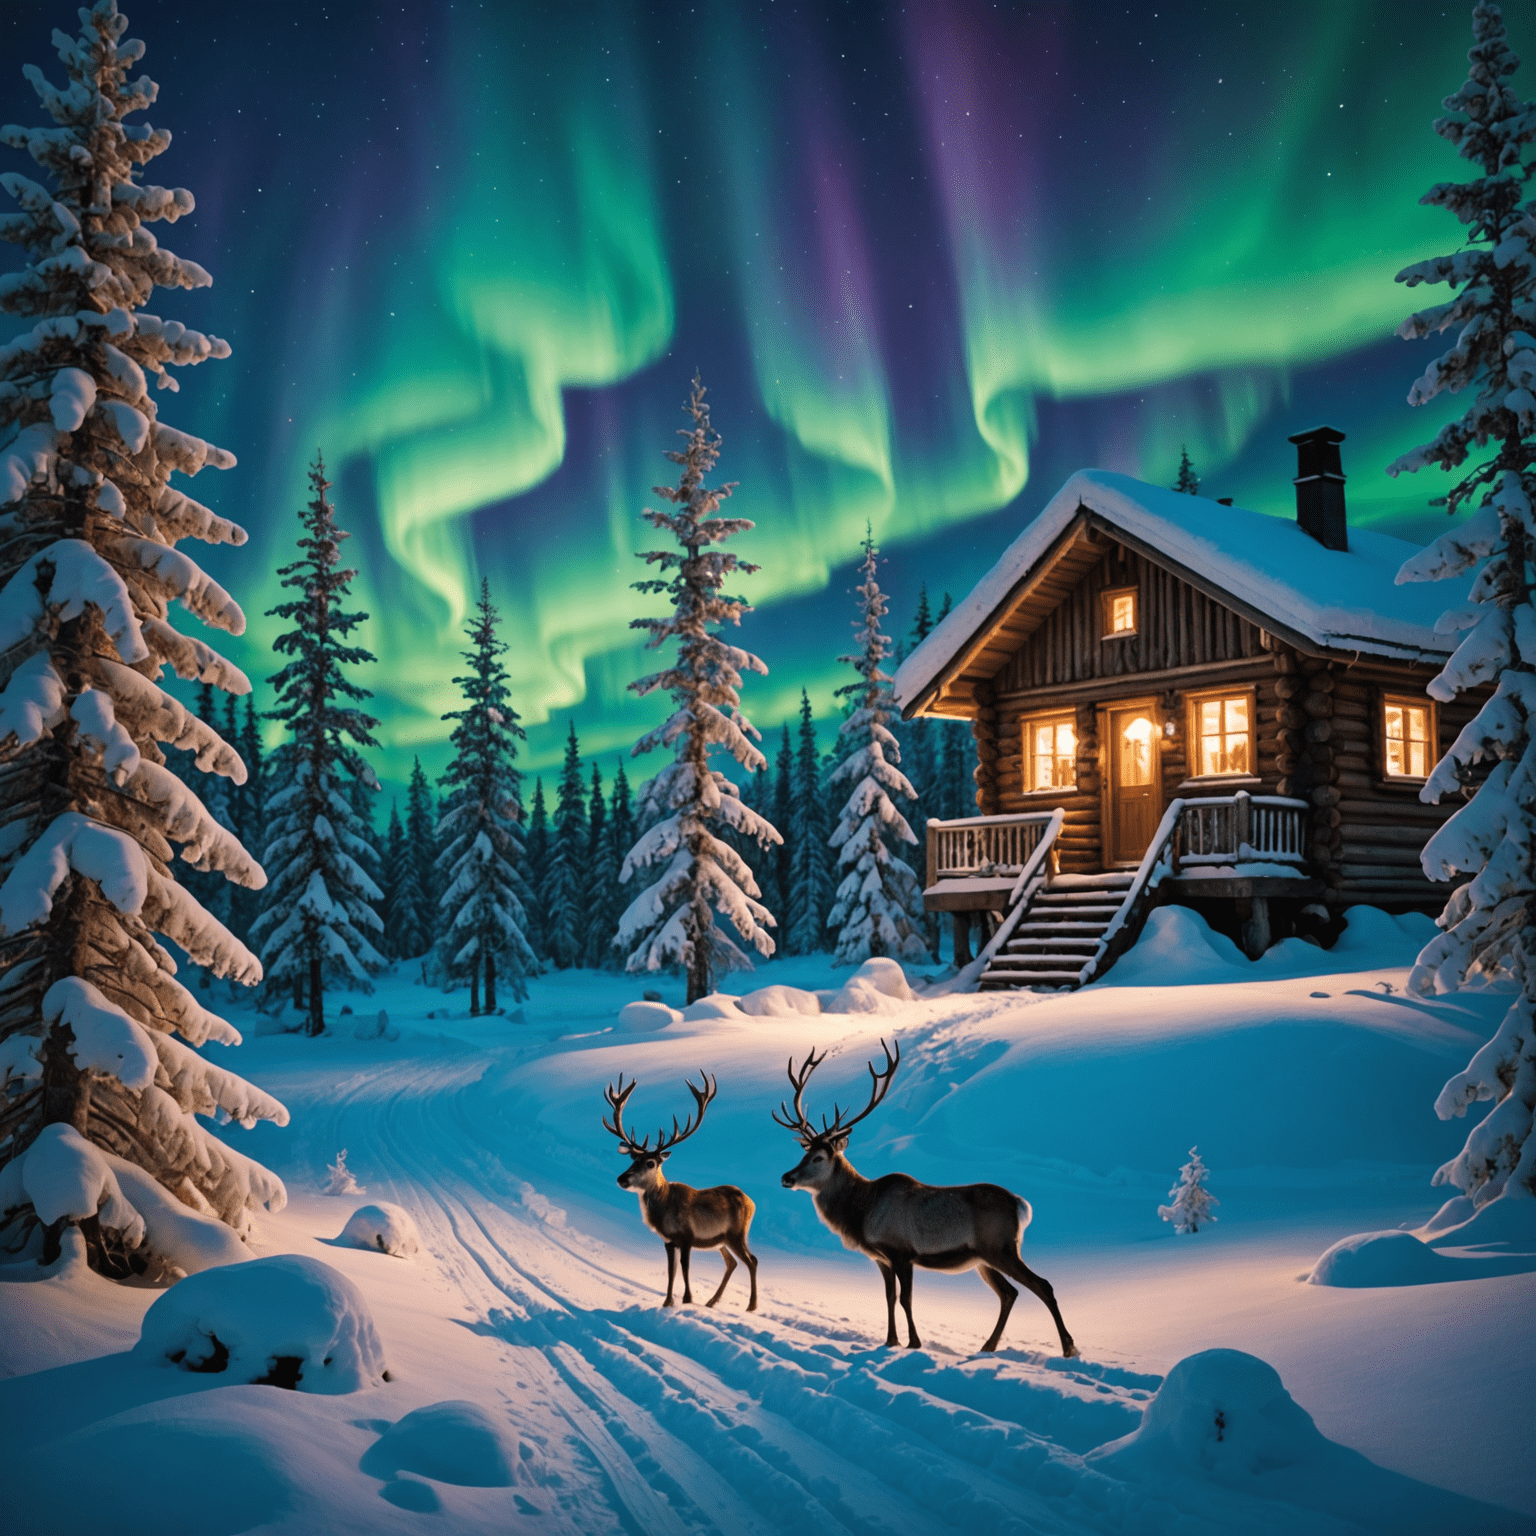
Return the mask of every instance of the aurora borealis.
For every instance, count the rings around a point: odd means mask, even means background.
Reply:
[[[532,768],[548,768],[572,719],[589,754],[626,749],[663,706],[624,693],[649,664],[630,635],[649,487],[661,479],[693,368],[708,383],[736,512],[758,523],[738,548],[760,564],[740,638],[771,667],[745,690],[747,711],[765,731],[790,714],[804,685],[825,714],[852,618],[851,574],[867,519],[884,549],[894,617],[909,625],[919,583],[959,597],[1075,468],[1104,467],[1167,483],[1186,443],[1209,491],[1270,512],[1292,513],[1290,433],[1325,420],[1344,429],[1351,517],[1425,537],[1439,478],[1390,482],[1381,467],[1440,421],[1403,403],[1421,353],[1391,335],[1415,299],[1391,280],[1404,264],[1457,243],[1451,219],[1417,202],[1432,182],[1465,174],[1429,123],[1464,75],[1471,7],[1337,1],[1261,6],[916,3],[903,6],[359,3],[234,5],[122,0],[161,96],[147,118],[176,136],[156,175],[195,193],[197,212],[159,237],[214,273],[211,291],[160,296],[159,311],[229,339],[234,358],[188,373],[164,416],[237,452],[238,470],[199,478],[196,494],[250,529],[251,545],[207,559],[251,618],[233,658],[264,677],[278,564],[290,557],[308,458],[323,446],[365,609],[386,780],[401,782],[414,751],[439,768],[465,605],[483,573],[504,616]],[[21,63],[58,73],[47,36],[74,19],[66,0],[10,0],[0,15],[0,120],[39,120]],[[1516,49],[1536,50],[1528,25],[1509,7]]]

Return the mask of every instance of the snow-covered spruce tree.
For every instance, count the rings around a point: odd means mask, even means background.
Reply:
[[[436,865],[438,847],[437,824],[437,808],[428,779],[418,757],[414,759],[408,786],[405,825],[408,853],[411,861],[409,888],[414,893],[416,927],[421,936],[421,948],[415,954],[425,954],[435,944],[437,921],[437,899],[440,894]]]
[[[639,815],[649,826],[625,857],[620,880],[660,864],[660,875],[625,911],[615,943],[629,950],[626,967],[631,972],[681,965],[686,974],[688,1003],[708,994],[721,971],[752,968],[750,960],[714,919],[718,910],[764,958],[775,952],[768,930],[777,921],[757,899],[760,894],[747,864],[712,830],[728,828],[768,845],[782,841],[774,825],[742,803],[734,783],[707,762],[712,748],[723,747],[750,773],[764,762],[752,739],[759,735],[741,710],[739,691],[743,669],[767,675],[761,659],[710,632],[724,623],[737,624],[747,604],[720,591],[728,577],[758,569],[713,546],[755,526],[748,520],[717,515],[735,484],[710,488],[704,483],[718,460],[720,439],[711,426],[704,386],[696,375],[687,407],[693,427],[679,431],[687,446],[666,456],[683,467],[678,486],[652,488],[677,511],[644,510],[652,526],[673,536],[678,547],[640,553],[648,565],[672,575],[634,583],[640,592],[668,594],[672,611],[667,617],[634,619],[631,626],[649,632],[648,649],[678,639],[675,664],[629,685],[642,697],[664,689],[676,704],[669,720],[637,741],[633,756],[667,746],[675,748],[675,761],[641,788]]]
[[[542,778],[537,778],[535,784],[525,841],[527,858],[527,880],[532,896],[525,933],[535,954],[542,962],[550,959],[545,941],[544,894],[548,866],[550,839],[549,822]]]
[[[268,681],[277,696],[271,715],[291,734],[272,754],[266,863],[271,879],[263,911],[251,930],[260,945],[269,983],[291,986],[297,1007],[307,998],[307,1034],[324,1033],[324,987],[335,980],[371,992],[371,977],[386,964],[372,941],[384,926],[374,906],[382,894],[364,865],[373,855],[354,810],[353,789],[358,780],[376,792],[377,779],[356,748],[377,745],[371,733],[378,721],[351,703],[372,697],[342,669],[375,660],[367,649],[347,643],[347,637],[368,615],[343,608],[355,570],[340,568],[340,543],[350,536],[337,525],[320,457],[309,473],[313,496],[301,514],[300,559],[279,569],[280,584],[299,595],[267,612],[293,624],[273,642],[274,651],[294,658]]]
[[[0,278],[0,307],[30,325],[0,349],[0,1034],[0,1223],[12,1251],[42,1227],[44,1258],[58,1254],[66,1226],[79,1225],[92,1263],[110,1274],[174,1259],[177,1213],[202,1212],[243,1230],[253,1209],[283,1205],[281,1181],[201,1127],[196,1115],[287,1122],[281,1104],[188,1048],[241,1038],[185,989],[160,934],[197,964],[248,986],[261,980],[259,961],[178,883],[174,858],[253,888],[265,881],[258,864],[166,766],[162,745],[192,751],[201,772],[240,782],[246,771],[235,751],[158,686],[164,670],[246,694],[248,679],[202,641],[181,635],[167,618],[173,600],[211,626],[239,635],[245,622],[239,606],[176,545],[185,538],[241,545],[245,533],[169,485],[172,473],[233,466],[233,455],[162,423],[146,382],[176,388],[166,368],[229,355],[226,343],[142,311],[155,289],[207,287],[209,274],[159,246],[144,224],[190,213],[192,195],[141,183],[140,168],[168,147],[169,133],[123,120],[156,100],[155,83],[127,75],[144,51],[109,0],[82,13],[79,39],[53,33],[70,85],[59,91],[32,65],[25,70],[55,126],[0,128],[0,142],[28,152],[54,185],[50,189],[14,172],[0,178],[22,211],[0,219],[0,236],[26,251],[27,266]]]
[[[793,768],[787,889],[785,893],[785,950],[795,955],[816,953],[825,947],[827,919],[836,899],[835,858],[828,841],[832,828],[825,801],[823,766],[817,740],[816,727],[808,694],[802,689],[797,743]]]
[[[613,937],[622,911],[618,878],[624,849],[616,842],[613,825],[603,791],[599,766],[593,763],[589,811],[589,841],[585,877],[586,897],[582,965],[594,969],[602,969],[614,963]]]
[[[253,697],[247,694],[238,728],[225,737],[228,742],[238,742],[238,752],[247,769],[246,781],[235,786],[235,827],[241,843],[247,847],[265,847],[266,766],[258,718]],[[249,943],[250,929],[260,911],[262,898],[259,891],[240,886],[233,892],[232,929],[243,942]]]
[[[838,935],[833,964],[849,964],[874,956],[920,961],[928,959],[920,884],[911,868],[891,851],[889,839],[915,845],[916,837],[890,797],[914,800],[913,788],[896,765],[901,753],[889,725],[896,713],[890,690],[891,677],[880,668],[891,647],[880,625],[888,604],[877,582],[878,549],[867,529],[858,595],[860,617],[854,625],[860,649],[837,659],[853,665],[860,679],[835,691],[854,705],[838,735],[847,754],[830,776],[829,784],[852,784],[852,791],[829,841],[838,850],[842,876],[827,923]]]
[[[792,851],[794,846],[793,819],[794,750],[787,721],[782,726],[780,745],[773,765],[771,798],[759,803],[771,809],[770,819],[783,835],[783,842],[765,850],[762,862],[766,878],[762,883],[762,899],[765,905],[779,917],[785,940],[780,946],[780,953],[787,952],[789,895]]]
[[[589,823],[581,770],[579,742],[571,722],[559,781],[541,893],[545,957],[560,970],[580,965],[584,949],[586,886],[585,875],[589,837]]]
[[[385,922],[380,949],[392,962],[410,953],[400,947],[398,930],[391,921],[391,915],[398,910],[400,884],[408,865],[404,826],[399,816],[397,803],[392,799],[381,850],[382,876],[379,882],[382,893],[379,908]]]
[[[470,671],[452,681],[463,691],[465,707],[442,717],[456,722],[450,738],[455,754],[440,781],[447,788],[438,813],[439,869],[444,888],[440,901],[441,952],[445,974],[469,979],[471,1014],[479,1013],[479,986],[483,975],[486,1012],[496,1011],[498,977],[518,1001],[527,997],[526,976],[538,967],[525,936],[527,888],[520,868],[523,858],[519,773],[514,766],[518,742],[526,735],[509,700],[508,675],[501,659],[508,646],[497,635],[498,612],[489,600],[488,583],[483,580],[478,605],[466,629],[472,647],[462,654]]]
[[[1458,290],[1452,300],[1406,319],[1398,333],[1410,340],[1455,327],[1458,340],[1412,385],[1410,405],[1475,386],[1476,396],[1466,412],[1388,467],[1393,475],[1436,464],[1449,473],[1480,457],[1438,503],[1477,507],[1472,516],[1403,565],[1398,581],[1439,580],[1474,573],[1468,601],[1445,614],[1439,628],[1465,636],[1427,692],[1443,702],[1490,682],[1495,690],[1435,768],[1420,794],[1431,804],[1473,782],[1476,764],[1492,763],[1486,779],[1425,846],[1421,862],[1432,879],[1473,876],[1454,891],[1438,923],[1443,931],[1424,948],[1409,980],[1420,993],[1452,990],[1468,979],[1507,977],[1520,989],[1494,1037],[1443,1088],[1434,1107],[1442,1119],[1462,1115],[1476,1100],[1494,1100],[1494,1107],[1471,1132],[1461,1153],[1435,1173],[1435,1183],[1458,1187],[1480,1206],[1501,1195],[1536,1196],[1536,910],[1536,606],[1532,602],[1536,525],[1536,202],[1529,197],[1536,110],[1506,83],[1517,67],[1498,6],[1480,3],[1474,11],[1470,74],[1434,127],[1484,172],[1467,183],[1439,183],[1421,201],[1448,209],[1466,228],[1466,249],[1410,266],[1397,279],[1408,285],[1445,282]]]
[[[1191,495],[1198,495],[1199,491],[1200,481],[1187,452],[1187,447],[1181,444],[1181,456],[1175,483],[1171,487],[1174,491]]]
[[[1190,1147],[1190,1161],[1181,1167],[1176,1183],[1169,1191],[1170,1204],[1157,1207],[1161,1220],[1172,1222],[1177,1233],[1196,1233],[1201,1224],[1213,1224],[1218,1220],[1210,1211],[1220,1203],[1204,1186],[1209,1171],[1198,1153],[1197,1147]]]

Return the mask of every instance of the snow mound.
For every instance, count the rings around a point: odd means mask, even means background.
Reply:
[[[301,1255],[280,1255],[210,1270],[186,1278],[159,1297],[147,1311],[134,1353],[147,1362],[171,1361],[190,1371],[228,1372],[239,1382],[268,1382],[313,1393],[338,1394],[357,1391],[387,1377],[377,1330],[360,1289],[349,1279],[322,1261]]]
[[[1161,1486],[1170,1505],[1201,1513],[1200,1528],[1213,1515],[1223,1530],[1372,1530],[1400,1536],[1441,1536],[1450,1530],[1511,1531],[1530,1528],[1526,1517],[1452,1494],[1376,1466],[1361,1454],[1328,1440],[1286,1390],[1277,1372],[1263,1360],[1234,1349],[1213,1349],[1187,1357],[1174,1366],[1145,1410],[1140,1428],[1091,1452],[1083,1459],[1093,1469],[1131,1482]],[[1264,1502],[1244,1507],[1210,1503],[1211,1483]],[[1285,1519],[1284,1506],[1299,1506],[1295,1520]],[[1316,1511],[1330,1519],[1301,1516],[1300,1510]],[[1165,1529],[1185,1529],[1181,1521]]]
[[[659,1029],[680,1021],[684,1017],[682,1013],[660,1002],[648,1001],[633,1001],[620,1008],[618,1016],[619,1027],[626,1030],[643,1031]]]
[[[1467,1195],[1458,1195],[1446,1201],[1432,1217],[1415,1231],[1419,1234],[1436,1234],[1464,1224],[1472,1218],[1477,1209]]]
[[[1362,966],[1412,965],[1423,946],[1440,931],[1433,919],[1422,913],[1410,913],[1396,916],[1369,906],[1353,906],[1344,910],[1345,928],[1328,953],[1337,957],[1349,957],[1363,962]],[[1355,969],[1354,965],[1341,965],[1338,970]]]
[[[403,1470],[444,1483],[476,1487],[502,1487],[511,1485],[518,1446],[514,1433],[479,1406],[469,1401],[444,1401],[413,1410],[388,1429],[364,1456],[360,1467],[368,1475],[390,1480]]]
[[[738,998],[730,994],[716,992],[699,999],[685,1008],[681,1016],[684,1020],[693,1021],[724,1019],[738,1019],[742,1017],[742,1011],[738,1005]]]
[[[390,1203],[380,1202],[362,1206],[349,1218],[337,1240],[341,1244],[374,1250],[394,1256],[409,1257],[421,1249],[420,1235],[412,1218],[403,1208]]]
[[[836,991],[819,994],[823,1013],[888,1015],[900,1012],[904,1004],[917,999],[908,985],[900,965],[890,958],[873,957],[864,961],[844,985]]]
[[[1264,1496],[1274,1496],[1262,1480],[1286,1470],[1306,1474],[1323,1453],[1336,1448],[1320,1434],[1310,1416],[1291,1398],[1274,1368],[1257,1357],[1232,1349],[1212,1349],[1184,1358],[1173,1367],[1145,1409],[1141,1425],[1130,1434],[1090,1452],[1086,1459],[1100,1470],[1133,1480],[1173,1473],[1206,1478]]]
[[[1139,941],[1120,959],[1101,985],[1164,986],[1233,979],[1233,969],[1248,970],[1249,963],[1234,941],[1210,928],[1205,919],[1190,908],[1173,905],[1157,908],[1149,915]]]
[[[781,984],[775,984],[742,995],[737,1001],[742,1012],[752,1017],[775,1017],[818,1016],[822,1011],[821,1002],[816,993]]]
[[[359,1041],[378,1040],[390,1043],[396,1042],[400,1039],[399,1031],[391,1025],[386,1010],[379,1010],[375,1019],[360,1018],[353,1031],[353,1037]]]
[[[1410,1232],[1395,1230],[1354,1235],[1337,1242],[1322,1255],[1307,1278],[1309,1284],[1349,1288],[1397,1286],[1436,1282],[1446,1278],[1447,1265],[1453,1264]]]

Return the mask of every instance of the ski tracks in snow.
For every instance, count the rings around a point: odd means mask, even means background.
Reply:
[[[621,1528],[642,1536],[697,1533],[938,1533],[969,1526],[1007,1534],[1124,1531],[1133,1491],[1083,1465],[1082,1452],[1133,1428],[1158,1378],[1018,1351],[967,1360],[878,1348],[798,1295],[793,1316],[657,1307],[654,1291],[627,1276],[625,1258],[574,1227],[528,1184],[515,1162],[519,1134],[504,1122],[486,1080],[516,1067],[517,1053],[448,1052],[386,1066],[330,1087],[324,1100],[305,1106],[302,1154],[319,1167],[322,1152],[346,1144],[373,1191],[409,1206],[473,1330],[493,1345],[511,1419],[524,1441],[540,1447],[547,1507],[519,1501],[520,1509],[582,1533]]]

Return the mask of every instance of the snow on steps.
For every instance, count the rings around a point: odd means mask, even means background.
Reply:
[[[1076,988],[1084,966],[1097,954],[1102,938],[1131,891],[1134,875],[1128,871],[1089,876],[1058,876],[1039,889],[1008,939],[992,958],[979,983],[981,990],[1036,986]]]

